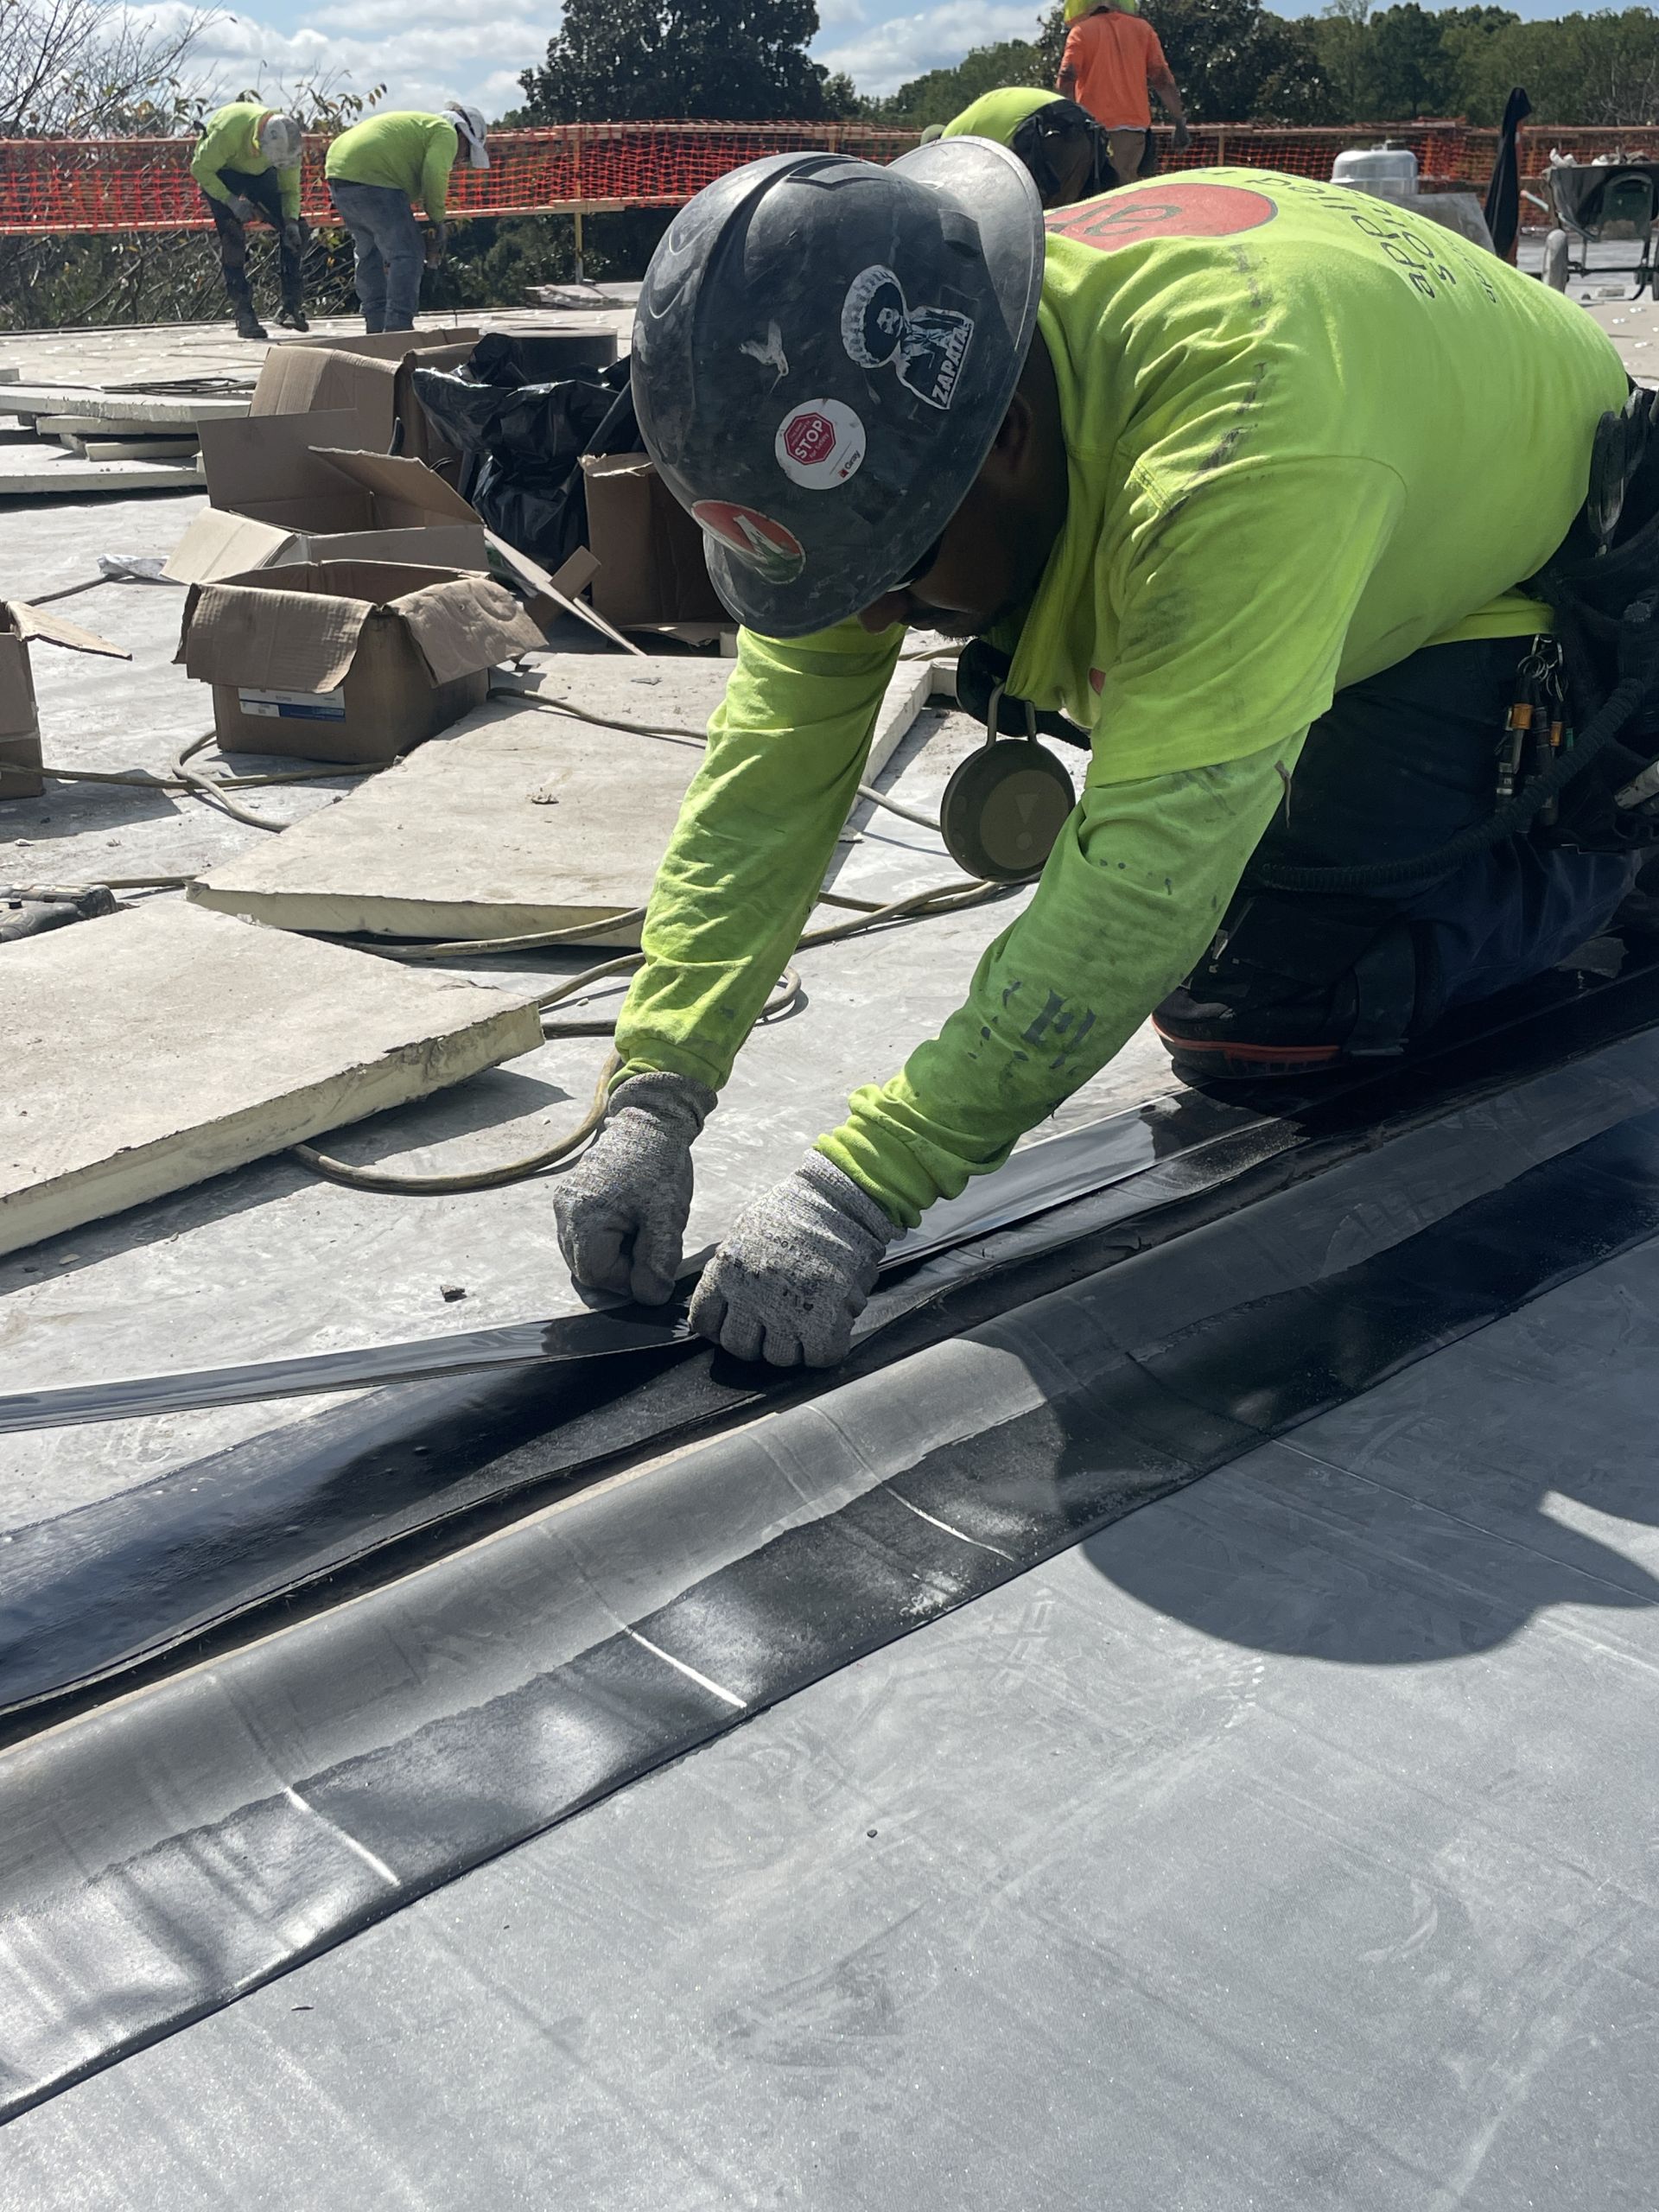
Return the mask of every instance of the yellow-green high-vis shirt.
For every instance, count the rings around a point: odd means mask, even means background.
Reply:
[[[415,111],[390,111],[372,114],[341,134],[330,145],[324,168],[327,180],[399,189],[435,224],[445,220],[448,186],[459,148],[459,134],[454,124],[440,115]]]
[[[1205,170],[1145,182],[1051,213],[1039,327],[1054,365],[1069,464],[1068,516],[1030,604],[993,639],[1013,655],[1008,691],[1084,722],[1093,734],[1085,787],[1025,911],[982,957],[957,1012],[887,1080],[855,1091],[846,1120],[818,1146],[903,1224],[1005,1159],[1015,1141],[1103,1066],[1199,958],[1282,796],[1307,728],[1344,687],[1454,638],[1529,634],[1548,618],[1514,588],[1542,566],[1582,504],[1597,420],[1624,404],[1627,381],[1611,344],[1580,308],[1424,217],[1348,188],[1253,170]],[[647,956],[617,1029],[626,1072],[674,1069],[717,1088],[795,944],[833,855],[904,633],[870,638],[852,623],[805,641],[740,636],[738,662],[657,880],[642,938]]]
[[[262,121],[275,111],[265,104],[239,101],[222,106],[208,118],[190,162],[192,174],[211,198],[226,203],[235,195],[220,174],[227,168],[250,175],[262,175],[273,166],[257,146],[257,130]],[[298,166],[277,172],[280,204],[286,216],[297,217],[300,212],[302,176]]]

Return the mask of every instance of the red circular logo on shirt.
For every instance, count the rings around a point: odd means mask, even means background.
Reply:
[[[806,556],[799,542],[784,524],[758,510],[727,501],[704,500],[693,506],[692,514],[701,527],[769,584],[779,585],[793,582],[804,571]]]
[[[1239,187],[1178,181],[1119,192],[1052,213],[1044,219],[1049,230],[1106,252],[1158,237],[1217,238],[1249,231],[1270,221],[1277,213],[1275,204],[1262,193]]]

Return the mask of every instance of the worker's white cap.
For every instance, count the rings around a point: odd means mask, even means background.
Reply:
[[[467,143],[471,166],[476,169],[488,169],[489,157],[485,143],[486,127],[486,119],[481,111],[475,106],[452,99],[447,105],[446,112]]]
[[[303,130],[300,122],[291,116],[277,111],[266,116],[258,127],[257,141],[260,150],[275,168],[288,169],[299,166],[303,153]]]

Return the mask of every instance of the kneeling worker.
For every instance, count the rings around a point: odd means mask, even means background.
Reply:
[[[1066,206],[1110,190],[1117,181],[1107,136],[1084,108],[1059,93],[1027,87],[1003,87],[981,96],[934,135],[948,138],[966,136],[987,137],[1014,150],[1032,176],[1044,208]]]
[[[413,329],[424,265],[442,261],[445,248],[448,187],[461,144],[465,140],[473,168],[488,168],[485,118],[478,108],[456,101],[441,115],[416,111],[372,113],[334,140],[327,156],[326,175],[335,206],[354,243],[356,289],[368,334]],[[431,226],[424,246],[413,207],[418,200]]]
[[[910,623],[1000,648],[1007,696],[1091,733],[1088,779],[1026,909],[982,956],[958,1011],[886,1082],[867,1085],[791,1177],[744,1211],[701,1277],[692,1320],[736,1357],[827,1365],[843,1355],[887,1243],[1010,1148],[1112,1058],[1151,1012],[1184,1072],[1303,1072],[1404,1048],[1443,1012],[1541,973],[1598,931],[1626,893],[1635,861],[1531,830],[1470,850],[1503,801],[1498,743],[1515,699],[1554,683],[1548,612],[1514,588],[1548,562],[1584,504],[1599,423],[1628,392],[1614,347],[1581,309],[1428,221],[1323,182],[1219,169],[1132,187],[1042,219],[1027,171],[997,145],[944,138],[881,168],[832,154],[784,154],[722,178],[681,212],[649,267],[639,307],[632,376],[643,436],[665,481],[701,524],[716,588],[742,623],[737,663],[657,879],[642,936],[646,958],[620,1014],[609,1122],[554,1196],[563,1252],[579,1281],[659,1302],[670,1294],[691,1193],[690,1147],[815,903],[858,783],[879,705]],[[1307,887],[1306,874],[1416,866],[1457,838],[1459,852],[1393,888]]]
[[[264,340],[268,334],[256,314],[246,270],[247,226],[260,215],[278,235],[282,327],[303,333],[308,327],[302,307],[302,263],[307,235],[300,214],[303,131],[297,119],[250,101],[224,105],[209,118],[194,153],[190,168],[208,201],[214,224],[221,266],[239,336]]]

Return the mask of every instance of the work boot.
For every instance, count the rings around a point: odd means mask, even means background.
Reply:
[[[279,313],[276,319],[279,327],[302,334],[308,333],[308,321],[301,307],[284,307]]]
[[[1279,1078],[1304,1078],[1332,1071],[1345,1058],[1344,1044],[1332,1039],[1353,1026],[1354,1010],[1351,985],[1344,995],[1339,985],[1337,993],[1312,994],[1268,1007],[1238,1008],[1179,988],[1154,1010],[1154,1029],[1170,1053],[1175,1072],[1185,1081],[1257,1082]],[[1346,1006],[1338,1009],[1332,1002],[1337,995],[1346,995]]]
[[[235,326],[238,337],[248,340],[267,340],[269,334],[251,307],[238,311],[236,316]]]

